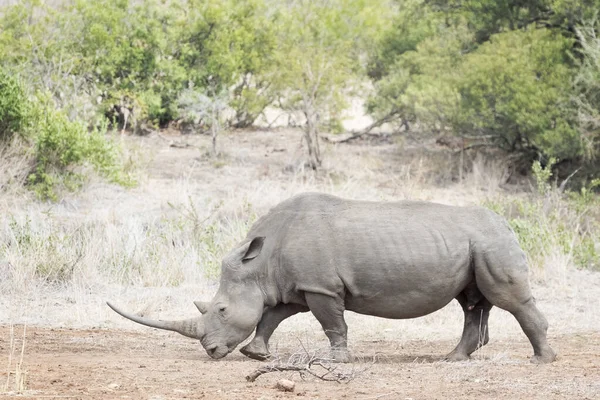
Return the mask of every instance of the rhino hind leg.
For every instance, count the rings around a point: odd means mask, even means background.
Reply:
[[[516,252],[514,242],[504,246],[499,244],[495,247],[495,251],[487,251],[475,256],[475,272],[478,288],[490,303],[511,313],[517,320],[532,345],[534,352],[531,362],[536,363],[548,363],[555,360],[556,354],[549,345],[547,339],[548,322],[536,305],[530,289],[528,274],[528,268],[525,256],[521,250]]]
[[[463,292],[456,297],[463,309],[464,315],[464,325],[461,340],[454,350],[445,357],[450,361],[461,361],[468,360],[473,352],[489,342],[488,319],[492,304],[482,296],[474,305],[472,295],[467,292]]]
[[[515,317],[533,346],[534,351],[534,355],[531,359],[531,362],[536,364],[553,362],[556,358],[556,354],[547,341],[547,335],[548,323],[546,319],[536,306],[532,296],[528,301],[513,311],[509,310]]]
[[[269,340],[275,330],[282,321],[300,312],[308,312],[308,307],[296,304],[280,304],[271,308],[267,308],[258,324],[254,338],[246,345],[240,349],[243,354],[250,358],[258,360],[265,360],[270,357],[270,353],[268,345]]]
[[[344,303],[343,299],[315,293],[305,293],[305,299],[310,310],[319,322],[330,342],[331,348],[331,356],[333,361],[343,363],[350,362],[351,358],[347,348],[347,325],[344,319]]]

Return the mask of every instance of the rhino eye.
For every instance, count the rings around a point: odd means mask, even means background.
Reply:
[[[220,306],[219,308],[219,312],[222,313],[224,313],[226,311],[227,307],[225,306]]]

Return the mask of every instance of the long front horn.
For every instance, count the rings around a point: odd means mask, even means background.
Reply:
[[[167,321],[153,320],[135,315],[121,310],[107,301],[108,306],[117,313],[124,317],[140,324],[155,328],[174,331],[191,338],[200,339],[204,336],[204,325],[202,317],[198,317],[184,320],[174,321]]]

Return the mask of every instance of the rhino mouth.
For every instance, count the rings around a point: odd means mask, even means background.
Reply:
[[[215,345],[213,346],[205,346],[205,349],[207,353],[211,358],[216,359],[220,359],[224,357],[232,351],[227,346],[223,345]]]

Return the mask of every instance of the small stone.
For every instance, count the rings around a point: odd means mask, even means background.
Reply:
[[[120,385],[116,383],[112,383],[108,385],[108,389],[109,388],[113,390],[117,389],[121,386]]]
[[[282,379],[277,382],[275,387],[279,390],[281,391],[288,392],[293,392],[295,387],[295,382],[290,380],[284,379]]]

